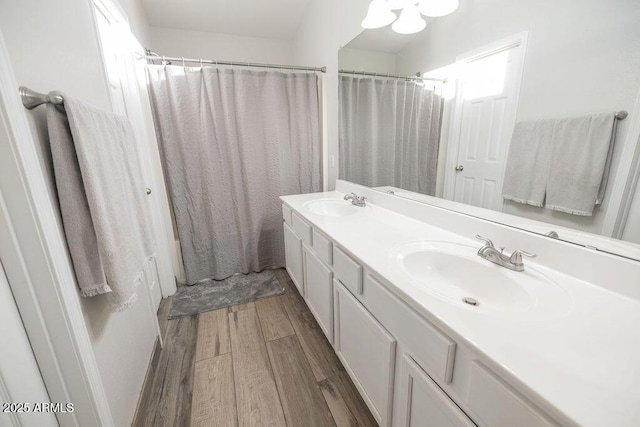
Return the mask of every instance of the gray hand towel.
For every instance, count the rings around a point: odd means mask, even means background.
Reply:
[[[553,152],[550,165],[545,207],[551,209],[582,216],[591,216],[596,204],[602,201],[608,177],[611,156],[613,149],[613,134],[614,113],[609,113],[558,120],[554,128],[553,137]]]
[[[503,198],[525,204],[542,207],[544,204],[552,147],[553,120],[540,120],[536,121],[520,122],[515,125],[508,156],[503,187]]]
[[[77,279],[83,296],[92,296],[113,291],[107,283],[99,255],[97,240],[85,192],[84,186],[66,113],[62,108],[57,107],[53,104],[46,104],[48,130],[58,196],[66,238]]]
[[[66,236],[77,278],[83,296],[91,296],[109,292],[113,311],[125,310],[135,299],[137,286],[143,279],[145,264],[153,252],[155,245],[152,232],[136,143],[130,123],[123,117],[99,109],[66,96],[64,111],[51,104],[47,105],[47,116],[56,180]]]

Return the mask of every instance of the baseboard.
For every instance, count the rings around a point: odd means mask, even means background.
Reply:
[[[161,347],[159,338],[156,338],[152,355],[146,372],[145,377],[132,423],[132,426],[140,426],[145,424],[143,419],[139,419],[140,415],[145,413],[145,407],[148,403],[154,376],[160,357]]]

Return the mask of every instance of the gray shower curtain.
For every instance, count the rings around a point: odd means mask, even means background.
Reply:
[[[443,100],[436,92],[435,88],[421,82],[347,76],[340,76],[339,154],[340,178],[368,186],[393,186],[430,195],[435,195],[438,156]]]
[[[279,195],[320,191],[320,138],[317,76],[313,73],[284,73],[277,71],[260,71],[207,68],[187,68],[175,66],[148,66],[149,88],[165,174],[169,189],[183,257],[187,283],[191,284],[206,278],[222,279],[236,273],[246,273],[284,265],[284,245]]]

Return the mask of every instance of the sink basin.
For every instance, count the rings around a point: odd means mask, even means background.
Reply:
[[[370,207],[362,207],[354,206],[351,202],[335,198],[337,199],[323,199],[313,200],[305,203],[304,207],[313,213],[325,216],[336,217],[341,217],[355,215],[370,210]]]
[[[566,313],[572,308],[570,295],[550,278],[531,267],[525,265],[525,272],[516,272],[494,264],[477,256],[477,247],[449,242],[421,241],[402,245],[391,250],[390,255],[393,267],[411,283],[423,291],[443,299],[457,306],[482,312],[505,313],[529,313],[528,318],[535,318]]]

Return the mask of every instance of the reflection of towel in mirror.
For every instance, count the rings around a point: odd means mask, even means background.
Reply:
[[[602,202],[607,182],[613,148],[614,113],[609,113],[557,120],[553,132],[553,150],[550,164],[545,207],[571,214],[586,216],[592,216],[595,205]]]
[[[56,181],[66,237],[82,296],[91,296],[109,292],[113,311],[125,310],[135,299],[137,286],[143,279],[143,268],[155,245],[150,224],[148,208],[133,129],[126,118],[96,108],[66,96],[64,110],[51,104],[47,104],[47,119]]]
[[[520,122],[515,125],[508,156],[503,187],[503,198],[525,204],[542,207],[544,203],[552,148],[552,136],[554,120],[539,120],[538,121]]]

